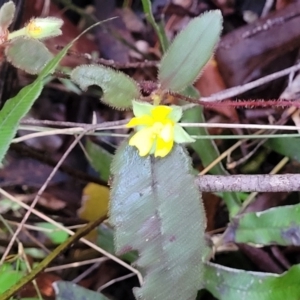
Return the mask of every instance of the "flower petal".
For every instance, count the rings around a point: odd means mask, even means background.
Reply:
[[[151,113],[152,117],[157,121],[163,122],[168,116],[172,110],[172,108],[168,106],[160,105],[158,106],[154,106]]]
[[[150,151],[154,142],[155,135],[153,135],[153,132],[151,128],[144,128],[136,133],[130,138],[129,143],[130,146],[134,146],[138,148],[140,157],[141,156],[146,156]]]
[[[144,115],[140,117],[135,117],[130,120],[126,125],[126,127],[133,127],[142,125],[143,126],[152,126],[153,124],[153,120],[150,116],[146,115]]]
[[[154,155],[156,157],[164,157],[168,154],[169,154],[172,149],[174,142],[173,144],[173,140],[166,142],[162,139],[158,137],[156,143],[156,147]]]
[[[164,126],[159,135],[159,137],[163,139],[165,142],[169,142],[170,140],[174,140],[174,125],[170,122],[169,122],[165,125]]]
[[[190,143],[195,142],[195,139],[192,138],[179,124],[175,124],[174,129],[174,141],[177,143]]]

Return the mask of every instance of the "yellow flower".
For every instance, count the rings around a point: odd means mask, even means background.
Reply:
[[[33,38],[38,39],[42,39],[51,37],[61,35],[62,32],[60,28],[63,24],[63,22],[61,19],[53,17],[50,17],[46,18],[39,18],[31,19],[30,21],[25,28],[26,28],[27,35]]]
[[[27,24],[26,29],[27,35],[34,38],[40,36],[43,30],[43,26],[40,26],[43,24],[38,24],[40,23],[33,19]]]
[[[186,143],[194,141],[183,129],[178,123],[178,122],[182,116],[182,109],[177,106],[168,106],[160,105],[156,106],[141,102],[133,101],[133,110],[135,117],[131,119],[129,123],[125,126],[130,127],[136,127],[137,132],[129,139],[129,145],[137,147],[140,156],[145,156],[149,154],[154,154],[155,157],[165,157],[172,149],[174,142],[181,143]]]
[[[63,20],[60,19],[55,17],[48,17],[46,18],[35,18],[31,19],[27,25],[21,29],[13,32],[9,34],[9,39],[15,38],[21,36],[25,36],[30,37],[36,39],[44,39],[57,36],[62,34],[61,27],[63,24]]]

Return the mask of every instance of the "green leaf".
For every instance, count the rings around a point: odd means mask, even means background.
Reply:
[[[200,72],[208,61],[211,56],[220,36],[222,28],[222,16],[220,10],[216,10],[205,13],[198,17],[193,19],[177,36],[162,59],[159,69],[158,79],[161,84],[161,89],[175,92],[179,92],[183,90],[194,82],[200,74]]]
[[[132,101],[133,111],[135,117],[141,117],[145,115],[151,115],[152,109],[153,111],[154,106],[149,103],[137,101]]]
[[[78,40],[87,30],[86,30],[66,46],[51,60],[47,64],[33,83],[25,87],[14,97],[8,100],[7,100],[5,104],[0,112],[0,137],[1,141],[0,146],[0,165],[8,149],[10,144],[16,133],[19,125],[20,120],[28,113],[31,107],[42,91],[45,77],[53,73],[59,64],[61,60],[65,55],[74,42]]]
[[[11,211],[15,212],[19,210],[21,207],[18,203],[14,202],[13,201],[9,199],[3,198],[0,202],[0,214],[3,214],[11,210]]]
[[[216,145],[213,140],[205,139],[200,138],[190,145],[194,150],[197,154],[201,160],[204,167],[208,166],[211,163],[218,158],[220,154]],[[199,123],[205,123],[205,119],[203,114],[203,110],[201,106],[198,106],[184,111],[182,119],[182,122]],[[234,193],[224,192],[222,196],[229,212],[230,216],[234,216],[239,211],[241,203],[237,194],[238,193]],[[209,134],[206,128],[194,127],[188,127],[185,129],[189,135],[194,136],[205,136],[209,135]],[[214,175],[229,175],[221,163],[219,163],[211,169],[210,173]],[[182,94],[189,97],[196,98],[200,96],[196,89],[192,87],[188,87]]]
[[[171,105],[172,110],[168,116],[168,118],[170,118],[173,122],[177,122],[182,118],[183,112],[182,107],[175,105]]]
[[[26,115],[35,101],[39,96],[43,88],[43,82],[37,79],[31,84],[25,87],[14,97],[6,101],[4,106],[0,112],[0,136],[1,140],[0,147],[0,163],[1,163],[8,149],[10,144],[16,133],[19,125],[20,120]]]
[[[300,146],[300,138],[295,138],[285,137],[283,138],[277,138],[269,139],[266,143],[265,145],[278,153],[279,153],[290,158],[299,162],[300,162],[300,150],[299,152]]]
[[[97,245],[108,252],[112,254],[116,255],[115,251],[114,238],[114,233],[113,229],[102,223],[97,229],[97,234],[98,232],[97,239]],[[130,263],[133,263],[138,257],[138,255],[136,251],[126,252],[125,254],[120,256],[121,259],[126,261]]]
[[[63,281],[58,281],[54,283],[53,282],[53,286],[56,294],[56,300],[109,300],[103,294],[99,293],[86,289],[71,282]]]
[[[300,265],[294,265],[286,272],[280,275],[267,273],[246,271],[234,269],[210,263],[205,264],[205,288],[212,293],[215,298],[222,300],[244,299],[251,300],[298,300],[300,293]]]
[[[70,236],[64,231],[59,229],[54,225],[50,223],[45,222],[41,222],[36,224],[39,227],[44,229],[48,229],[51,231],[44,231],[43,233],[55,244],[60,244],[67,240],[67,238]]]
[[[26,247],[26,249],[24,251],[26,254],[27,255],[31,257],[31,258],[35,260],[39,260],[44,259],[46,255],[45,251],[40,248],[30,248]]]
[[[177,143],[192,143],[196,141],[182,128],[179,124],[175,124],[174,129],[174,141]]]
[[[108,181],[110,174],[110,168],[113,156],[113,155],[100,146],[96,144],[89,140],[87,140],[86,147],[86,149],[91,166],[98,172],[100,178],[104,180],[104,181]]]
[[[3,4],[0,9],[0,27],[3,31],[3,29],[7,29],[12,22],[14,18],[15,12],[15,5],[12,0]]]
[[[9,42],[9,43],[5,50],[5,54],[9,62],[14,66],[25,71],[30,74],[36,74],[40,73],[45,66],[53,57],[53,56],[43,43],[37,40],[31,38],[23,37],[18,37]]]
[[[177,299],[194,300],[202,284],[202,257],[205,253],[205,243],[204,232],[206,221],[200,193],[194,183],[194,178],[191,174],[191,161],[184,148],[179,145],[175,145],[171,153],[164,158],[140,157],[135,147],[128,146],[127,141],[117,150],[112,166],[113,183],[111,192],[110,215],[110,222],[115,230],[115,247],[118,255],[134,250],[139,251],[139,258],[135,263],[144,275],[144,285],[140,288],[135,288],[134,292],[137,298],[146,300],[155,299],[173,300]]]
[[[115,254],[114,240],[114,236],[113,229],[109,228],[106,224],[100,224],[97,229],[98,236],[97,237],[97,245],[106,251],[112,254]]]
[[[285,246],[289,245],[300,246],[300,204],[292,205],[273,208],[260,212],[246,213],[234,218],[224,234],[224,242],[251,243],[266,245],[270,245],[275,244]]]
[[[74,82],[78,84],[82,90],[86,90],[89,86],[94,85],[100,86],[103,90],[103,96],[102,100],[107,104],[115,108],[120,109],[127,109],[132,107],[132,102],[134,99],[138,99],[140,95],[138,86],[135,81],[125,74],[114,70],[110,68],[99,65],[81,65],[73,70],[71,73],[71,78]]]
[[[0,295],[6,291],[21,279],[24,275],[22,272],[20,272],[12,270],[0,270]]]
[[[83,94],[82,93],[81,89],[74,83],[70,80],[65,78],[60,78],[59,80],[63,85],[66,89],[66,90],[76,94],[79,95]],[[66,68],[62,68],[62,72],[64,72],[64,69],[68,69]]]

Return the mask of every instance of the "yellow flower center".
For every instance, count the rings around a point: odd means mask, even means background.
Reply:
[[[160,134],[163,129],[164,125],[160,122],[155,122],[151,128],[152,130],[152,137],[154,138],[159,135],[160,135]]]
[[[152,154],[156,157],[164,157],[170,153],[174,144],[174,142],[179,143],[193,142],[194,140],[177,124],[182,115],[182,109],[176,106],[154,105],[144,104],[139,102],[133,101],[133,109],[135,116],[125,125],[128,127],[137,127],[136,133],[130,138],[129,143],[130,146],[135,146],[138,150],[141,157]],[[154,98],[160,95],[152,95]]]
[[[33,19],[32,21],[30,21],[28,25],[26,27],[28,34],[32,35],[33,36],[39,35],[42,31],[42,28],[41,27],[36,25]]]

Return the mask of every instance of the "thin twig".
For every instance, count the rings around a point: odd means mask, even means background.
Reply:
[[[77,277],[72,280],[73,283],[77,284],[83,280],[93,272],[94,270],[99,269],[99,268],[102,263],[100,260],[99,262],[95,263],[91,266],[87,268],[84,272],[80,273]],[[134,276],[136,275],[133,273],[129,273],[132,274]]]
[[[71,268],[77,268],[85,265],[97,263],[103,262],[108,260],[108,258],[106,257],[101,257],[97,258],[91,259],[88,260],[75,262],[67,264],[51,267],[45,269],[44,271],[47,272],[55,272]]]
[[[300,174],[292,174],[270,175],[262,175],[259,174],[255,175],[232,175],[228,176],[224,175],[201,175],[196,178],[196,183],[200,190],[204,192],[271,192],[287,192],[300,191]]]
[[[254,148],[254,149],[249,152],[241,158],[239,160],[233,161],[228,161],[227,159],[226,168],[229,170],[235,168],[240,165],[242,164],[251,158],[258,150],[267,140],[268,139],[263,139],[259,141]]]
[[[99,129],[103,129],[112,128],[118,126],[125,125],[131,119],[127,119],[115,121],[103,122],[99,124],[80,123],[72,122],[66,122],[47,120],[27,119],[22,121],[21,120],[21,125],[45,126],[66,127],[80,127],[88,130]]]
[[[296,64],[298,65],[293,66],[266,76],[248,83],[227,89],[217,93],[210,95],[212,96],[206,97],[202,97],[198,100],[201,101],[208,102],[221,101],[226,99],[231,98],[246,92],[252,89],[260,86],[264,84],[272,81],[296,71],[300,70],[300,64]]]
[[[32,272],[32,269],[30,264],[29,261],[28,257],[25,253],[25,249],[24,249],[22,244],[20,244],[19,248],[20,248],[19,252],[20,252],[22,259],[25,263],[26,268],[28,272]],[[35,279],[34,280],[33,278],[32,283],[37,294],[37,298],[39,299],[43,299],[40,289]]]
[[[119,264],[136,274],[139,280],[140,285],[142,285],[143,281],[143,279],[141,273],[137,270],[122,260],[108,252],[103,249],[95,244],[84,238],[80,238],[80,241],[100,253]],[[67,233],[71,235],[75,235],[75,232],[65,227],[51,218],[33,208],[31,210],[33,214],[34,214],[43,220],[53,225]],[[30,208],[28,205],[14,197],[1,188],[0,189],[0,194],[1,194],[6,198],[26,209],[29,210]],[[0,300],[2,300],[1,298],[0,296]]]
[[[292,125],[288,125],[264,124],[238,124],[218,123],[181,123],[179,124],[183,127],[196,127],[217,128],[230,128],[253,129],[257,129],[262,130],[260,129],[271,130],[293,130],[291,131],[299,130],[300,128],[299,126]]]
[[[80,240],[83,243],[114,261],[125,268],[134,273],[137,275],[140,285],[144,284],[143,283],[143,278],[140,272],[136,269],[129,265],[125,262],[112,254],[108,252],[91,242],[85,238],[81,237]],[[40,212],[34,208],[32,208],[32,213],[34,214],[43,220],[53,225],[67,233],[71,235],[75,235],[75,232],[65,227],[44,214]],[[28,210],[30,209],[29,205],[26,204],[11,195],[4,190],[0,188],[0,194],[4,196],[6,198],[18,204],[22,207]],[[0,295],[0,300],[4,300],[1,297]]]
[[[59,255],[66,249],[82,237],[88,233],[100,224],[103,220],[103,217],[98,219],[90,222],[84,227],[78,230],[74,235],[70,237],[65,241],[53,250],[52,252],[33,268],[31,272],[20,279],[11,287],[0,295],[0,300],[5,300],[9,299],[17,293],[21,289],[26,285],[34,280],[38,275],[40,273]]]
[[[55,167],[56,165],[56,161],[51,158],[51,157],[44,154],[23,144],[12,144],[11,147],[14,151],[35,159],[44,163],[50,166]],[[91,175],[67,165],[61,165],[59,169],[61,171],[78,180],[80,180],[86,183],[87,182],[91,182],[96,183],[101,185],[105,185],[108,183],[98,177]],[[0,187],[1,186],[5,186],[4,182]]]
[[[72,135],[82,133],[83,129],[80,127],[76,127],[74,128],[67,128],[61,129],[45,130],[36,132],[24,135],[20,137],[14,138],[12,141],[12,143],[19,143],[30,139],[48,136],[62,134],[68,135]]]
[[[34,128],[26,126],[28,125],[34,125],[35,122],[40,125],[59,126],[72,127],[70,128],[51,130],[47,130],[43,131],[44,135],[63,134],[78,134],[84,131],[91,131],[121,129],[126,128],[124,125],[128,123],[128,119],[115,122],[107,122],[99,124],[77,123],[65,122],[43,121],[38,122],[34,121],[28,121],[20,128],[23,130],[28,130],[32,131]],[[300,129],[300,126],[290,125],[291,126],[286,125],[266,124],[241,124],[219,123],[189,123],[183,122],[179,124],[184,127],[192,127],[221,128],[231,128],[254,129],[279,130],[283,130],[296,131]],[[30,134],[30,138],[36,137],[43,136],[42,132],[40,133]],[[26,135],[25,136],[18,138],[13,139],[14,143],[19,142],[24,140]],[[64,125],[60,124],[64,123]],[[34,129],[37,130],[37,128]]]
[[[145,61],[136,62],[120,63],[113,60],[109,60],[102,58],[97,58],[91,57],[93,56],[88,53],[80,53],[76,51],[72,50],[69,50],[67,54],[68,55],[86,59],[89,63],[94,64],[100,64],[105,66],[109,66],[116,69],[140,68],[155,67],[157,68],[160,62],[159,61],[143,60]],[[64,47],[59,45],[55,47],[58,50],[62,50],[63,48]]]
[[[200,172],[199,175],[203,175],[209,172],[214,166],[220,162],[227,156],[240,146],[248,140],[246,139],[244,140],[240,140],[233,145],[228,149],[225,151],[205,168],[205,169]],[[276,124],[276,125],[280,125],[284,123],[284,120],[288,118],[290,115],[294,113],[295,109],[294,107],[290,107],[290,108],[286,110],[283,112],[281,117]],[[258,135],[262,136],[262,133],[266,132],[264,130],[260,130],[256,132],[255,131],[254,135]],[[249,139],[251,136],[250,134]]]
[[[22,221],[18,227],[12,238],[1,259],[0,265],[2,263],[3,263],[18,235],[26,221],[32,212],[37,202],[51,180],[59,168],[62,163],[63,163],[67,156],[77,144],[86,132],[82,132],[74,141],[67,150],[64,154],[51,173],[48,177],[44,184],[40,189],[36,196],[31,205],[27,211]]]
[[[10,251],[13,244],[16,238],[22,229],[23,226],[27,220],[31,213],[32,208],[34,208],[41,196],[54,176],[57,172],[59,168],[65,160],[66,158],[73,149],[77,144],[79,140],[83,137],[84,133],[83,131],[81,134],[77,136],[73,142],[66,151],[58,162],[56,166],[49,175],[47,179],[43,185],[42,185],[33,201],[30,206],[30,209],[27,211],[17,229],[12,237],[12,238],[3,255],[0,261],[0,266],[4,262],[6,257]]]
[[[266,0],[265,3],[261,16],[261,18],[262,18],[268,15],[268,14],[272,8],[273,4],[274,4],[274,0]]]
[[[128,274],[115,279],[111,280],[103,285],[97,289],[97,292],[100,292],[106,288],[116,283],[132,277],[133,277],[133,276],[132,272],[131,274]]]
[[[288,157],[283,157],[281,161],[274,167],[270,173],[270,175],[274,175],[280,172],[283,167],[288,163],[289,159]],[[247,207],[253,202],[256,197],[258,193],[257,190],[256,192],[252,192],[245,201],[244,201],[242,206],[240,212],[243,212],[246,208]]]

